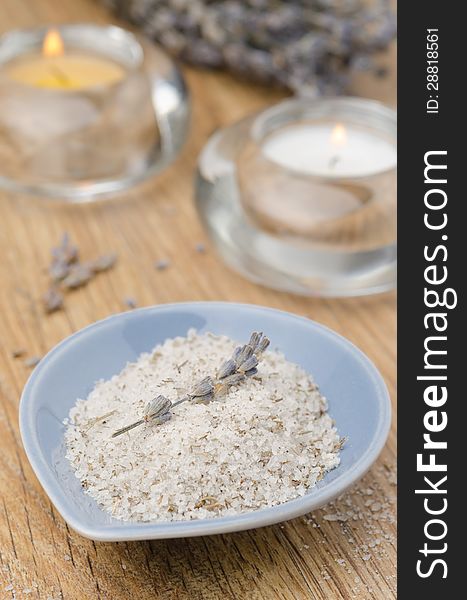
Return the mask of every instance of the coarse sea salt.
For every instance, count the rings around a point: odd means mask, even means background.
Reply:
[[[99,381],[86,399],[79,399],[70,412],[65,431],[67,457],[86,491],[104,509],[117,519],[137,521],[166,521],[196,519],[232,515],[276,505],[303,495],[319,481],[325,473],[338,465],[342,441],[327,410],[327,403],[309,374],[276,351],[268,351],[262,356],[257,375],[230,389],[227,394],[207,404],[188,402],[175,407],[172,419],[160,425],[149,422],[134,430],[112,439],[112,433],[143,413],[146,403],[160,393],[175,401],[195,382],[207,375],[212,375],[238,344],[229,338],[190,330],[186,336],[167,340],[149,353],[145,353],[108,381]]]

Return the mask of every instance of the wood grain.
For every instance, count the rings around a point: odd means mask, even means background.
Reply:
[[[192,181],[197,156],[211,131],[279,99],[283,93],[240,82],[224,74],[203,72],[184,68],[194,101],[193,121],[189,140],[176,164],[161,177],[129,192],[122,201],[85,207],[57,206],[0,192],[0,598],[81,599],[209,599],[228,598],[253,599],[387,599],[395,597],[395,428],[380,458],[361,484],[334,506],[280,525],[241,533],[207,538],[131,543],[92,543],[71,531],[51,505],[32,472],[21,445],[18,424],[18,399],[30,371],[12,352],[22,348],[30,355],[41,355],[72,332],[96,320],[124,309],[123,299],[129,295],[137,299],[139,306],[187,300],[226,300],[248,302],[280,308],[313,318],[343,334],[365,351],[381,370],[394,399],[395,391],[395,294],[350,300],[305,299],[265,289],[249,283],[225,267],[208,244],[192,204]],[[84,259],[112,250],[119,252],[119,266],[67,297],[66,310],[46,317],[37,303],[45,289],[49,250],[66,229],[79,245]],[[93,0],[2,0],[0,4],[0,31],[39,24],[78,21],[108,22],[114,20]],[[395,103],[394,69],[388,79],[375,81],[368,76],[355,78],[354,92]],[[155,271],[154,260],[169,258],[172,266],[164,271]],[[394,66],[394,47],[381,61]],[[195,252],[197,242],[207,242],[206,254]]]

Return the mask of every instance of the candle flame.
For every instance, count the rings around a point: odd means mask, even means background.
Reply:
[[[346,143],[347,139],[347,133],[345,127],[341,124],[336,124],[332,132],[331,137],[331,144],[338,146],[342,146]]]
[[[42,48],[42,52],[44,56],[50,57],[59,56],[64,53],[64,46],[63,41],[58,30],[54,29],[50,29],[45,36]]]

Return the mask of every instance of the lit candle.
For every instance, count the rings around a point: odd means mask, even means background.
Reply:
[[[325,178],[343,178],[366,177],[394,168],[396,164],[396,149],[395,144],[371,131],[350,125],[318,123],[310,124],[305,122],[283,128],[269,135],[263,142],[262,152],[269,160],[294,171]]]
[[[362,244],[361,232],[367,227],[366,246],[373,244],[375,236],[384,237],[379,226],[367,226],[371,222],[389,223],[391,219],[384,217],[393,198],[392,184],[397,161],[395,138],[386,127],[375,125],[363,110],[353,115],[349,114],[352,101],[336,100],[335,116],[319,114],[324,107],[329,114],[332,101],[323,100],[310,103],[311,110],[304,100],[290,101],[267,110],[253,122],[250,141],[244,147],[239,156],[238,180],[243,204],[248,214],[263,228],[281,235],[290,235],[318,241],[328,240]],[[286,112],[301,102],[302,104],[293,121]],[[348,103],[348,110],[338,110],[339,101],[344,109]],[[317,109],[314,115],[312,109],[316,103]],[[388,229],[392,229],[392,220]]]
[[[59,32],[36,29],[9,32],[0,38],[0,187],[3,180],[14,188],[44,195],[87,200],[90,194],[112,192],[133,183],[162,158],[162,143],[152,95],[152,84],[143,44],[131,33],[117,27],[86,24],[73,24],[60,27]]]
[[[257,283],[296,293],[323,296],[349,296],[386,291],[394,285],[396,268],[396,146],[397,120],[395,111],[374,101],[356,98],[315,98],[297,97],[280,103],[215,133],[202,153],[199,164],[196,202],[207,230],[222,256],[231,266]]]
[[[10,62],[5,69],[8,77],[17,82],[40,88],[62,90],[80,90],[98,85],[110,85],[122,80],[125,75],[125,70],[123,66],[105,57],[72,49],[65,49],[63,42],[58,31],[53,29],[45,36],[41,54],[30,54],[24,55]]]

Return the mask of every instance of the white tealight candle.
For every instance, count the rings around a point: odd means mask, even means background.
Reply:
[[[315,124],[305,123],[287,126],[271,134],[263,141],[262,153],[270,160],[286,168],[313,176],[329,178],[342,178],[367,177],[394,168],[397,161],[395,144],[371,131],[349,125],[320,123]]]

